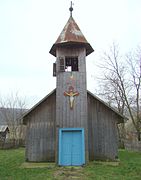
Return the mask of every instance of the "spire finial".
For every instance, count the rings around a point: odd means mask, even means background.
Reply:
[[[70,17],[72,17],[73,6],[72,8],[72,6],[73,4],[71,0],[71,5],[69,9],[70,13]]]

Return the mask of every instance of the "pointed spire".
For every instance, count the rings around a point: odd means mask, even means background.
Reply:
[[[55,56],[56,56],[56,48],[59,47],[70,47],[68,48],[77,47],[85,47],[86,51],[86,55],[87,55],[91,54],[94,50],[93,49],[86,39],[82,33],[80,29],[73,18],[72,15],[73,8],[72,7],[72,2],[71,0],[71,5],[69,9],[70,11],[70,17],[64,28],[58,38],[54,45],[52,47],[50,51],[50,53]]]
[[[72,17],[73,6],[72,8],[72,6],[73,4],[71,0],[71,5],[69,9],[70,13],[70,17]]]

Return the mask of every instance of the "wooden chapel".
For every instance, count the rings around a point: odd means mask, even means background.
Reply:
[[[118,156],[118,138],[117,123],[123,123],[124,117],[115,110],[93,94],[87,90],[86,73],[86,57],[94,51],[93,49],[84,36],[72,16],[72,12],[73,8],[71,6],[70,11],[70,16],[65,26],[54,45],[51,48],[50,53],[57,59],[53,66],[54,68],[54,76],[56,76],[56,89],[45,97],[25,114],[23,118],[23,123],[27,125],[26,140],[26,161],[37,162],[55,162],[59,165],[66,166],[76,166],[83,165],[92,160],[108,160],[106,159],[115,160]]]

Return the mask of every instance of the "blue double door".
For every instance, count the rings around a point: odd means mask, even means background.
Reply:
[[[85,160],[84,145],[84,133],[83,129],[75,128],[77,129],[60,129],[59,140],[59,164],[65,166],[79,166],[85,164]]]

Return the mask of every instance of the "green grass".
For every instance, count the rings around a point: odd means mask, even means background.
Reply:
[[[0,150],[0,180],[55,180],[68,180],[72,179],[89,180],[106,180],[104,179],[111,180],[141,180],[141,153],[131,152],[125,151],[123,150],[119,151],[120,162],[119,165],[112,163],[107,163],[99,162],[95,161],[90,163],[84,167],[59,167],[49,163],[33,164],[24,163],[24,149],[16,149],[14,150]]]
[[[119,156],[120,160],[119,166],[113,166],[105,164],[104,163],[100,165],[99,163],[92,162],[87,166],[86,167],[84,171],[85,171],[85,175],[86,173],[90,178],[88,179],[95,179],[100,180],[104,179],[111,180],[141,180],[141,153],[133,152],[129,152],[124,150],[120,150],[119,152]]]

